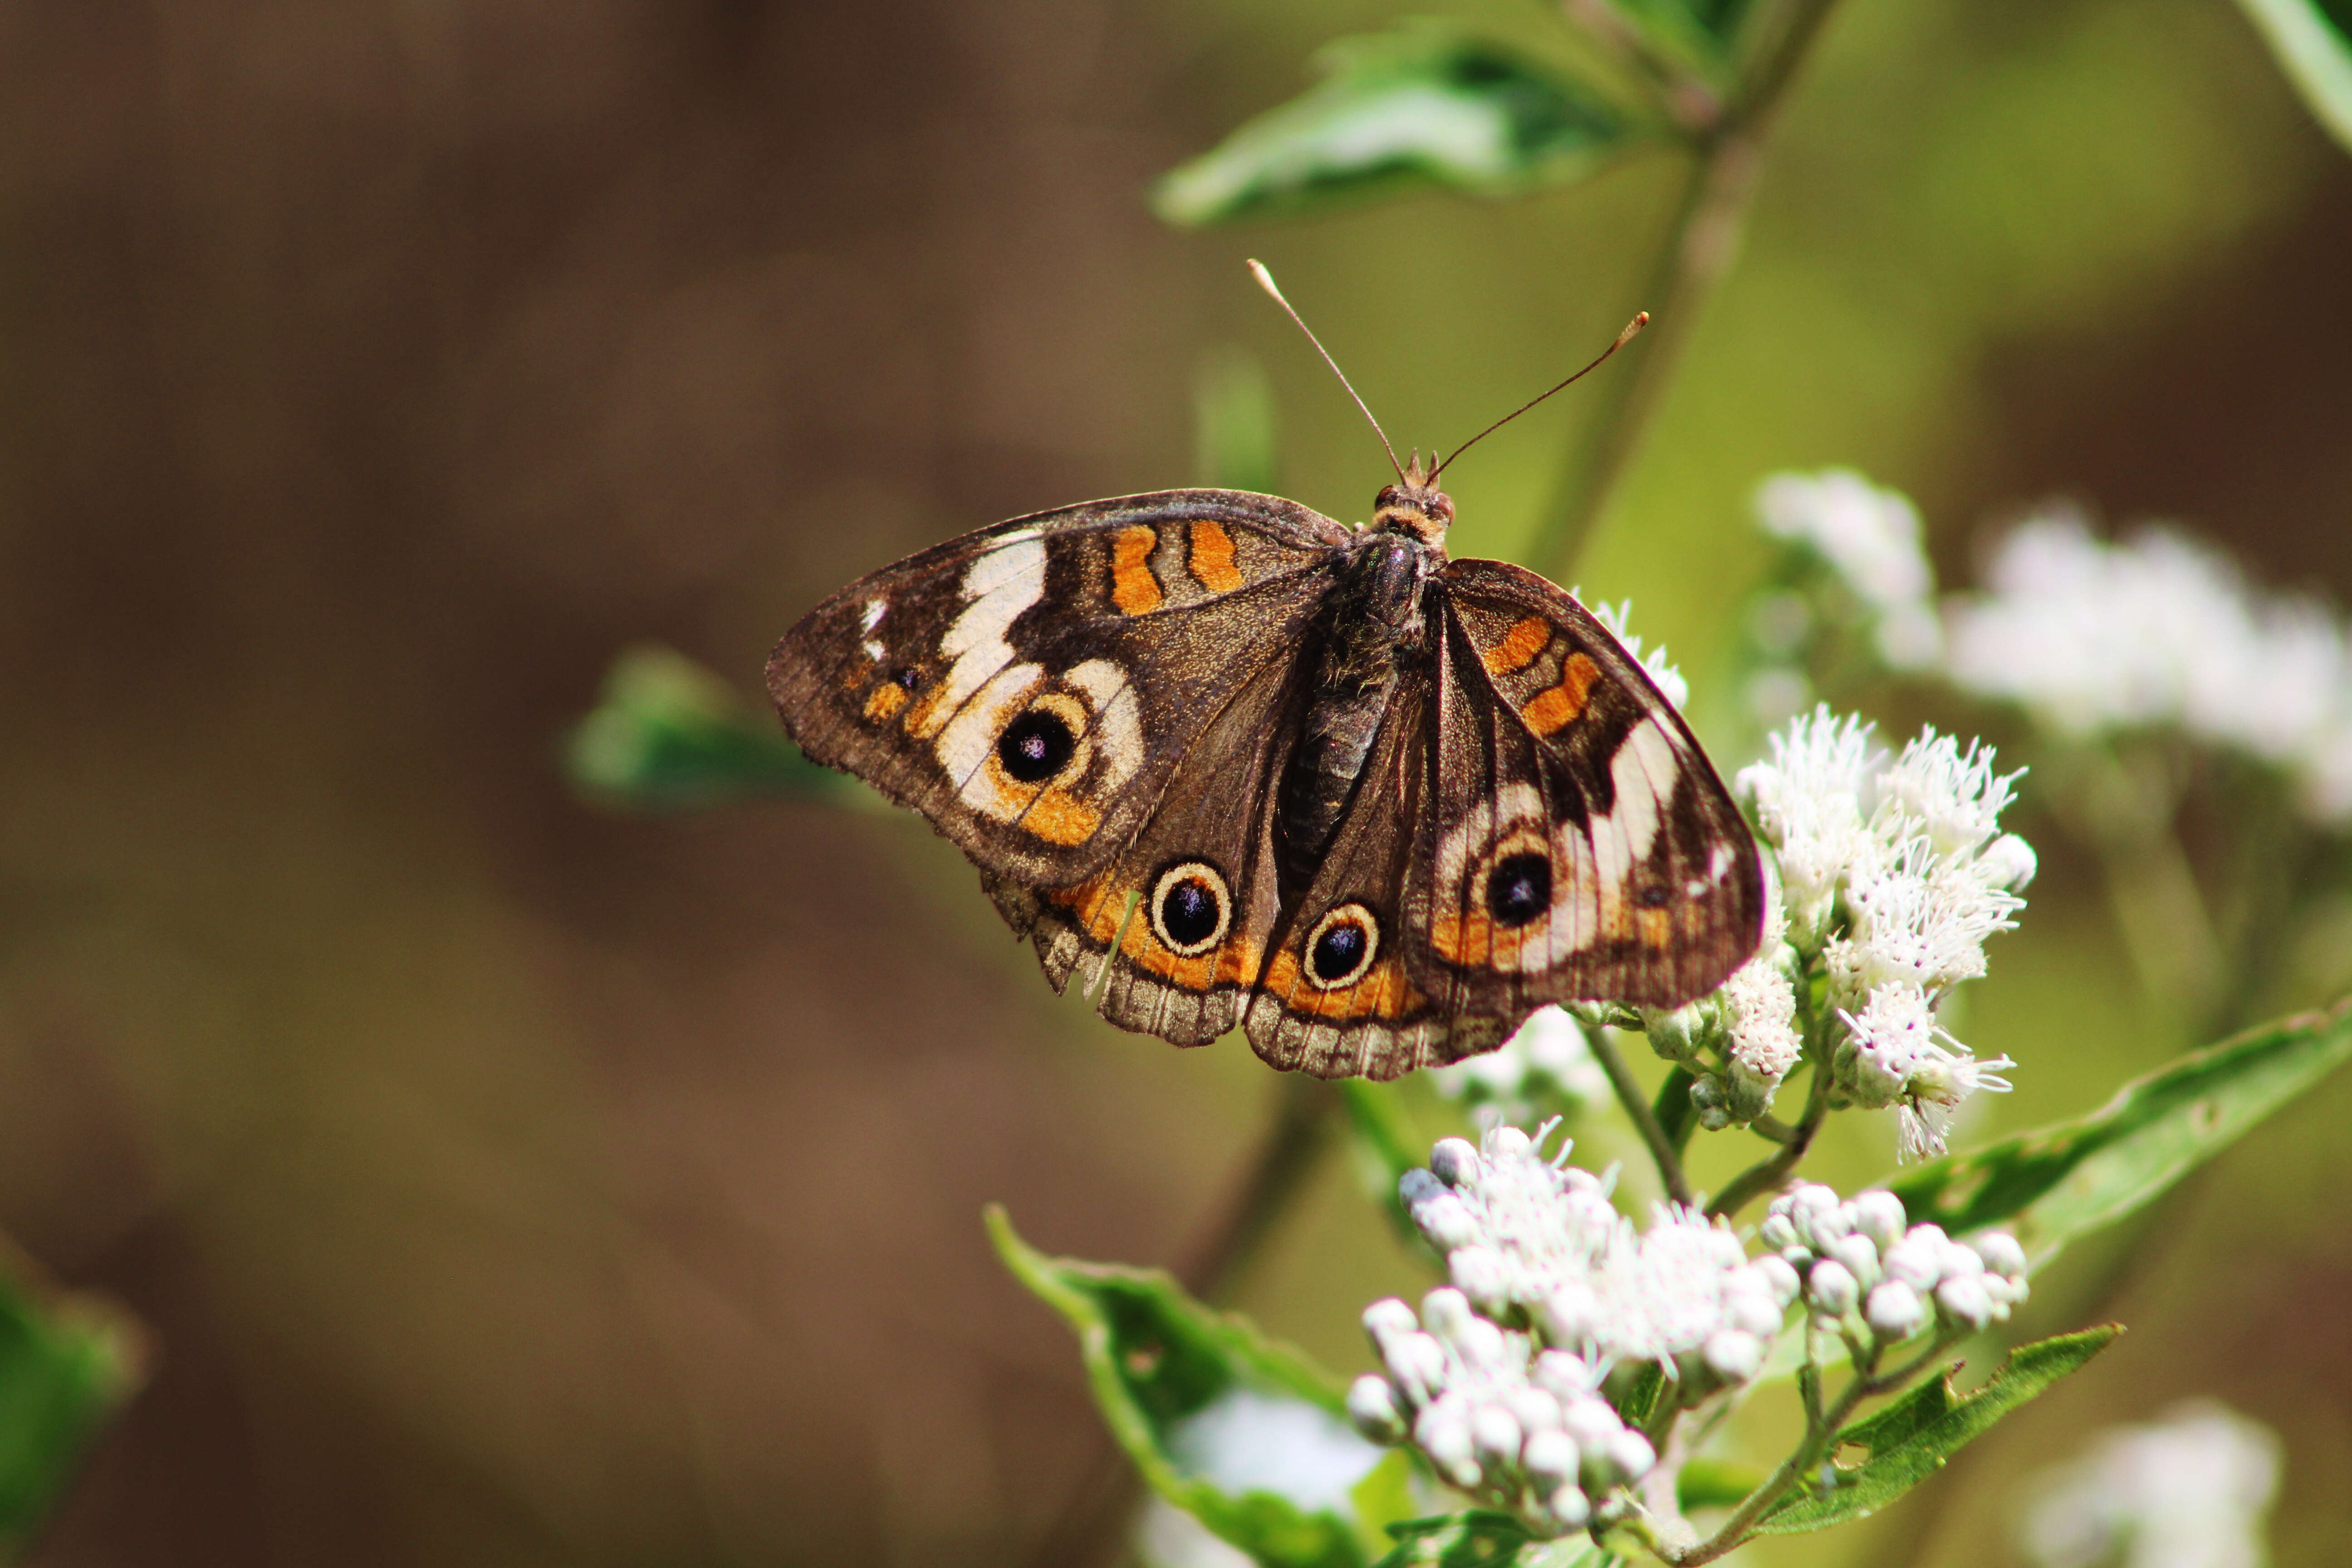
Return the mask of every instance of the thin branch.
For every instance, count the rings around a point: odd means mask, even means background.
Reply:
[[[1609,1032],[1596,1029],[1590,1036],[1591,1050],[1609,1078],[1615,1094],[1648,1148],[1658,1169],[1661,1182],[1674,1204],[1687,1205],[1696,1201],[1675,1146],[1666,1135]]]
[[[1768,38],[1738,96],[1693,142],[1697,152],[1639,304],[1653,312],[1658,323],[1633,355],[1631,368],[1605,384],[1601,404],[1583,431],[1572,468],[1528,554],[1537,568],[1562,577],[1571,570],[1580,547],[1634,453],[1703,308],[1734,259],[1760,170],[1762,146],[1772,115],[1834,0],[1795,0],[1783,25]]]
[[[1800,1123],[1789,1131],[1788,1140],[1773,1153],[1734,1178],[1708,1206],[1709,1216],[1731,1216],[1755,1197],[1780,1185],[1805,1154],[1829,1110],[1830,1075],[1823,1062],[1817,1058],[1810,1065],[1812,1077],[1806,1110]]]

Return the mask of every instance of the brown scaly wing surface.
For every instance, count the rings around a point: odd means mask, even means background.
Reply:
[[[855,583],[818,605],[782,639],[768,666],[770,690],[787,731],[813,759],[850,772],[924,815],[989,874],[1039,887],[1069,887],[1091,878],[1123,850],[1155,810],[1171,774],[1235,691],[1292,650],[1322,600],[1330,548],[1349,537],[1342,526],[1289,500],[1243,492],[1188,489],[1099,501],[1010,521],[932,548]]]

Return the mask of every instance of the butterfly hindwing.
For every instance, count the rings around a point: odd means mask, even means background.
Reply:
[[[1093,877],[1072,887],[1028,889],[1001,878],[990,879],[990,892],[1014,929],[1034,941],[1050,984],[1063,991],[1075,974],[1096,994],[1102,1014],[1120,1026],[1187,1045],[1204,1044],[1232,1029],[1264,963],[1266,942],[1280,908],[1271,811],[1277,780],[1296,733],[1305,682],[1295,661],[1276,661],[1260,671],[1207,726],[1172,773],[1153,816],[1119,857]]]
[[[1271,945],[1258,993],[1248,1003],[1244,1024],[1254,1048],[1272,1065],[1330,1079],[1360,1075],[1381,1080],[1489,1049],[1507,1035],[1506,1019],[1452,1007],[1423,983],[1412,952],[1420,939],[1405,900],[1408,873],[1428,832],[1435,796],[1433,740],[1438,686],[1425,671],[1410,671],[1400,678],[1354,793],[1310,881],[1292,902]]]
[[[1688,728],[1633,659],[1581,605],[1536,574],[1496,562],[1462,561],[1446,569],[1440,633],[1433,838],[1408,880],[1415,969],[1423,984],[1457,1007],[1520,1015],[1545,1002],[1583,998],[1672,1006],[1710,991],[1755,951],[1764,903],[1760,865],[1748,828]]]
[[[782,640],[769,665],[770,689],[787,730],[813,759],[859,774],[894,801],[918,808],[987,872],[1034,886],[1067,887],[1092,876],[1123,849],[1154,809],[1171,772],[1235,690],[1294,644],[1319,605],[1326,557],[1348,531],[1294,502],[1234,491],[1184,490],[1111,500],[1014,520],[935,547],[853,584],[815,608]]]

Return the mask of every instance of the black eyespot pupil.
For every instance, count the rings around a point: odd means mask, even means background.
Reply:
[[[1200,878],[1186,878],[1169,888],[1163,895],[1160,911],[1163,931],[1175,946],[1187,947],[1207,941],[1216,931],[1220,912],[1216,893]]]
[[[1350,974],[1361,962],[1366,950],[1367,934],[1360,925],[1345,922],[1333,924],[1315,942],[1309,961],[1315,977],[1327,983],[1338,982]]]
[[[1492,868],[1487,886],[1488,910],[1495,922],[1509,929],[1526,925],[1549,910],[1552,896],[1552,873],[1549,857],[1541,852],[1507,855]]]
[[[1062,771],[1075,752],[1076,741],[1068,724],[1059,716],[1046,710],[1032,710],[1014,720],[1001,735],[996,751],[1004,772],[1017,782],[1027,784],[1042,783]]]

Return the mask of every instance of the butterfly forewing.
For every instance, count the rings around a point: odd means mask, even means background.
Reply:
[[[1672,1007],[1707,993],[1755,952],[1763,906],[1760,864],[1746,825],[1682,719],[1603,627],[1570,596],[1531,573],[1493,562],[1456,562],[1446,571],[1435,775],[1441,810],[1431,852],[1414,867],[1408,899],[1428,938],[1415,948],[1428,983],[1461,1005],[1518,1012],[1548,1001],[1583,998]]]
[[[941,545],[861,580],[820,605],[782,639],[769,665],[769,687],[789,732],[814,759],[859,774],[894,800],[919,809],[986,871],[1034,885],[1067,886],[1091,876],[1126,846],[1154,810],[1171,772],[1241,685],[1295,644],[1319,601],[1309,578],[1344,529],[1294,503],[1236,492],[1191,490],[1124,498],[1012,521]]]

